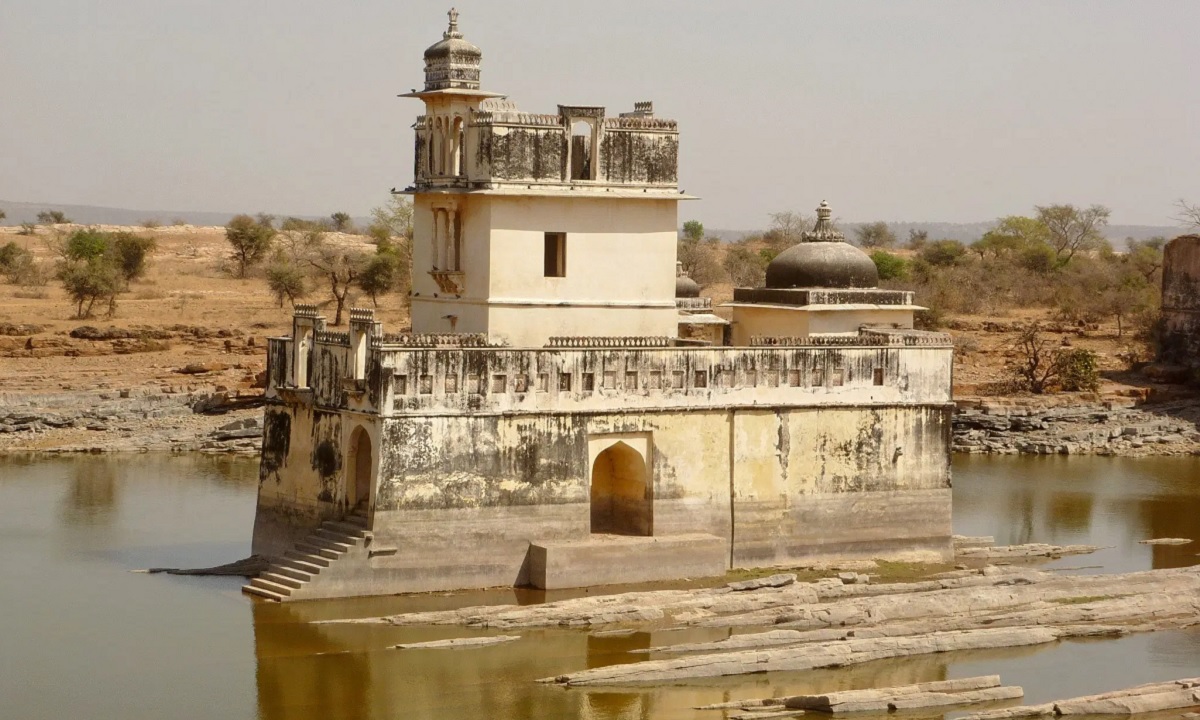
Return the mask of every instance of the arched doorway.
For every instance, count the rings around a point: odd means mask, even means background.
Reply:
[[[349,462],[346,469],[347,497],[351,508],[365,513],[369,509],[373,470],[372,463],[373,456],[371,440],[365,429],[360,426],[355,428],[351,435],[350,445],[348,454]]]
[[[609,534],[647,536],[653,535],[653,499],[645,460],[638,451],[623,442],[617,442],[600,453],[592,465],[590,489],[591,515],[591,532],[595,534]]]

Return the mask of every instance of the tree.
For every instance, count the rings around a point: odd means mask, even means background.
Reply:
[[[907,279],[909,272],[908,263],[905,259],[882,250],[877,250],[869,255],[876,266],[880,280],[899,279]]]
[[[0,221],[1,221],[7,218],[6,212],[4,210],[0,209]]]
[[[990,255],[999,257],[1007,253],[1021,253],[1032,247],[1043,245],[1049,248],[1049,233],[1047,228],[1040,220],[1023,216],[1006,216],[998,221],[995,227],[986,232],[981,238],[971,245],[971,249],[983,257]]]
[[[755,252],[745,244],[738,243],[728,248],[722,266],[735,286],[756,286],[762,283],[765,273],[766,263],[760,254]]]
[[[96,301],[107,301],[110,315],[116,310],[116,296],[122,288],[122,280],[119,271],[113,264],[97,259],[92,261],[78,260],[64,260],[58,271],[58,277],[67,293],[77,305],[76,318],[90,317]]]
[[[340,232],[345,231],[352,228],[351,217],[348,213],[339,211],[332,213],[330,217],[332,222],[332,226],[335,231]]]
[[[683,223],[683,235],[685,239],[694,242],[698,242],[704,239],[704,226],[700,221],[690,220]]]
[[[1048,243],[1054,250],[1060,264],[1066,265],[1080,251],[1098,249],[1106,243],[1102,230],[1107,224],[1111,210],[1097,204],[1083,210],[1067,203],[1067,205],[1036,206],[1036,218],[1046,229]]]
[[[359,287],[371,298],[373,306],[378,307],[377,296],[393,291],[396,280],[396,275],[400,262],[394,249],[381,250],[367,260],[358,281]]]
[[[276,232],[269,222],[263,222],[263,218],[256,219],[244,214],[240,214],[231,219],[226,226],[226,237],[233,250],[232,258],[238,265],[238,277],[245,278],[247,269],[262,261],[270,251]]]
[[[110,260],[120,272],[126,283],[139,278],[143,276],[146,270],[146,260],[148,255],[156,249],[156,243],[153,238],[137,236],[127,232],[117,232],[110,237],[106,253]]]
[[[109,235],[94,228],[83,228],[71,233],[64,242],[60,252],[67,260],[91,262],[103,257],[108,250],[109,244]]]
[[[328,286],[336,307],[334,325],[341,325],[345,305],[350,299],[352,290],[357,284],[370,258],[364,253],[329,244],[321,231],[311,231],[305,239],[306,258],[307,262],[317,276],[321,278]]]
[[[1183,225],[1187,230],[1200,230],[1200,205],[1190,204],[1183,199],[1179,199],[1176,204],[1180,209],[1180,213],[1175,219]]]
[[[44,224],[65,224],[73,222],[61,211],[55,210],[45,210],[37,213],[37,217],[38,221]]]
[[[1033,323],[1022,330],[1015,344],[1019,363],[1015,369],[1018,379],[1033,393],[1042,395],[1058,378],[1061,371],[1061,365],[1058,360],[1058,354],[1052,340],[1042,335],[1040,327]]]
[[[413,209],[411,201],[403,195],[392,195],[386,205],[372,209],[371,214],[374,222],[387,227],[391,235],[395,237],[412,238],[412,225]]]
[[[919,230],[914,228],[909,230],[908,246],[915,250],[919,250],[928,242],[929,236],[928,230]]]
[[[870,248],[886,248],[894,246],[898,239],[885,222],[879,221],[858,226],[855,231],[859,246]]]
[[[694,241],[685,237],[679,240],[677,246],[677,259],[682,265],[684,271],[690,278],[702,286],[710,285],[721,280],[723,273],[723,269],[717,258],[717,243],[713,241]]]
[[[289,260],[282,258],[270,264],[266,271],[267,284],[282,309],[285,297],[294,306],[298,298],[303,297],[306,291],[305,270]]]
[[[763,234],[762,239],[777,252],[800,242],[805,232],[812,228],[813,220],[804,214],[792,211],[785,211],[770,214],[771,222],[769,229]]]
[[[950,266],[955,264],[966,254],[966,248],[962,243],[956,240],[943,239],[929,243],[919,252],[919,258],[930,265],[937,266]]]

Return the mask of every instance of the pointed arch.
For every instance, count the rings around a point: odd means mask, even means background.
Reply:
[[[652,488],[645,458],[635,449],[624,442],[618,441],[599,454],[593,463],[591,470],[590,494],[591,510],[591,532],[595,534],[607,534],[649,536],[653,534],[653,505]]]

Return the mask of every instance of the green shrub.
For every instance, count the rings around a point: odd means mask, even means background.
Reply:
[[[880,280],[905,279],[909,276],[909,262],[903,258],[882,250],[876,250],[869,255],[876,266]]]
[[[939,240],[926,244],[920,251],[919,258],[932,266],[947,266],[954,265],[966,252],[966,247],[961,242],[954,240]]]
[[[140,237],[127,232],[119,232],[109,236],[109,243],[106,253],[111,261],[120,271],[126,282],[142,277],[146,270],[146,257],[157,248],[154,238]]]
[[[65,256],[71,261],[93,261],[103,256],[107,251],[109,244],[109,235],[94,228],[83,228],[73,232],[67,237],[63,250]]]
[[[1099,373],[1096,353],[1090,350],[1077,348],[1058,351],[1055,360],[1059,368],[1059,382],[1063,390],[1070,391],[1096,391],[1099,386]]]

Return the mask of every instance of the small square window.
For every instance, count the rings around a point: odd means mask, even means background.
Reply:
[[[825,377],[824,368],[813,368],[811,375],[812,377],[811,385],[814,387],[823,387],[825,383]]]
[[[549,381],[549,377],[548,373],[538,373],[537,378],[536,391],[540,393],[548,392]]]
[[[507,377],[503,374],[495,374],[492,376],[491,389],[491,393],[504,393],[506,390]]]
[[[708,377],[706,371],[695,371],[694,376],[694,388],[706,388]]]
[[[671,385],[673,389],[683,389],[685,385],[685,375],[684,371],[672,371]]]
[[[482,394],[483,390],[480,375],[476,374],[468,374],[467,379],[467,392],[473,394]]]
[[[649,389],[654,390],[662,389],[662,371],[656,370],[649,371],[649,381],[648,385]]]
[[[880,367],[878,368],[874,368],[873,373],[873,384],[877,386],[882,386],[884,383],[884,369]]]
[[[592,392],[595,390],[594,373],[590,372],[581,373],[582,389],[583,392]]]
[[[802,375],[800,369],[790,369],[788,372],[788,385],[792,387],[798,387],[802,385]]]
[[[603,389],[615,389],[615,379],[616,371],[604,371],[603,376]]]
[[[518,393],[523,393],[528,391],[528,376],[522,373],[514,375],[514,391]]]
[[[431,375],[426,374],[419,377],[419,390],[420,394],[432,394],[433,388],[433,379]]]
[[[406,395],[408,391],[407,375],[398,375],[393,377],[393,392],[397,395]]]
[[[545,232],[544,237],[544,277],[565,277],[566,266],[565,261],[565,245],[566,233],[560,232]]]
[[[841,368],[837,368],[832,371],[831,378],[831,386],[840,386],[844,385],[845,379],[845,371]]]
[[[458,378],[456,374],[447,374],[444,378],[444,392],[447,394],[454,394],[458,392]]]
[[[558,388],[560,392],[569,392],[571,389],[572,381],[572,377],[570,373],[560,373],[558,377]]]
[[[630,390],[638,389],[639,373],[636,371],[628,371],[625,373],[624,388]]]

